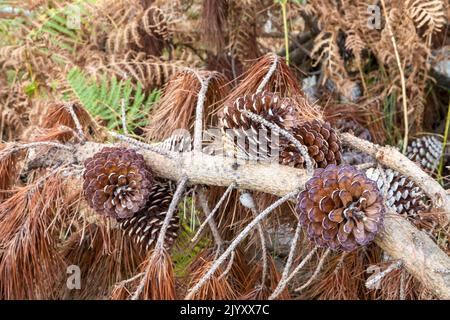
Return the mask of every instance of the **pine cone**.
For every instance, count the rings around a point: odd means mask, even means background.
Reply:
[[[391,169],[383,169],[386,181],[385,181],[379,169],[374,168],[370,168],[366,171],[366,175],[372,180],[375,181],[382,194],[386,193],[386,205],[399,214],[406,215],[409,217],[417,217],[420,213],[429,211],[430,207],[430,201],[423,191],[410,180],[398,172]]]
[[[221,127],[225,135],[226,143],[237,146],[241,151],[250,152],[251,155],[257,155],[261,158],[265,158],[269,155],[271,134],[271,130],[259,123],[255,122],[244,115],[242,111],[246,110],[256,114],[288,131],[294,125],[295,115],[295,109],[292,104],[290,99],[282,98],[277,94],[268,92],[263,92],[251,95],[246,95],[237,99],[232,105],[225,106],[220,116]],[[261,135],[265,134],[268,140],[269,150],[260,144]],[[230,140],[235,138],[233,136],[237,137],[237,143]]]
[[[330,165],[323,169],[317,169],[311,179],[306,183],[305,190],[299,194],[296,210],[299,215],[300,223],[307,228],[307,236],[319,246],[328,247],[334,250],[341,249],[348,251],[353,250],[359,246],[366,245],[373,240],[383,221],[385,210],[382,197],[374,181],[368,179],[364,173],[351,166],[346,165],[340,166]]]
[[[168,182],[155,182],[150,192],[147,205],[144,209],[135,214],[133,217],[124,219],[118,219],[119,225],[122,229],[126,231],[127,235],[131,237],[146,250],[150,248],[156,243],[168,209],[171,201],[173,197],[173,193]],[[176,211],[170,221],[170,224],[165,236],[165,240],[164,244],[167,249],[171,248],[177,237],[178,231],[180,227],[180,220]]]
[[[424,136],[422,137],[416,138],[410,141],[408,145],[406,154],[409,159],[416,162],[425,170],[430,172],[434,172],[437,168],[439,164],[441,155],[443,148],[443,143],[438,137],[434,136]]]
[[[118,218],[130,217],[145,206],[153,181],[152,173],[146,166],[143,156],[130,149],[122,148],[113,148],[105,147],[91,158],[87,159],[84,164],[85,170],[83,175],[84,181],[83,187],[85,197],[91,207],[100,214]]]
[[[368,129],[364,127],[359,123],[351,119],[341,118],[339,118],[335,123],[334,127],[341,132],[351,133],[352,134],[357,137],[368,141],[372,141],[372,137]]]
[[[298,125],[293,128],[293,135],[299,142],[307,147],[309,156],[317,163],[318,168],[324,168],[329,164],[341,164],[341,146],[335,131],[333,130],[328,122],[323,122],[316,120],[305,122]],[[304,159],[295,146],[295,145],[283,137],[280,140],[280,160],[281,164],[302,168],[304,165]]]

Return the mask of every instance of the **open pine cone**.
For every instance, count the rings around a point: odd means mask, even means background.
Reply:
[[[328,122],[322,122],[318,120],[314,120],[312,121],[306,121],[297,125],[292,129],[294,137],[302,144],[307,147],[309,155],[319,168],[324,168],[329,164],[341,164],[341,145],[335,132]],[[295,146],[295,145],[283,137],[280,140],[280,164],[289,165],[300,168],[304,168],[304,159]]]
[[[380,228],[384,217],[385,210],[382,197],[375,182],[366,177],[364,173],[351,166],[345,165],[341,166],[329,165],[324,169],[316,169],[313,176],[306,184],[305,189],[299,195],[296,210],[299,215],[300,222],[307,230],[308,237],[318,245],[324,247],[328,247],[334,250],[342,249],[346,251],[351,251],[372,241]]]
[[[429,198],[427,197],[425,193],[410,180],[396,171],[388,168],[383,170],[384,172],[384,178],[379,169],[373,168],[369,168],[366,172],[366,174],[370,179],[375,181],[379,189],[382,193],[386,192],[386,205],[399,214],[408,216],[409,217],[417,217],[420,213],[429,211],[431,207]]]
[[[231,105],[225,106],[220,116],[221,128],[225,135],[226,144],[232,145],[236,144],[240,150],[250,152],[251,155],[257,155],[263,159],[269,155],[263,145],[260,144],[261,135],[265,133],[268,140],[268,144],[270,148],[271,130],[261,124],[252,120],[244,115],[242,111],[246,110],[256,114],[288,131],[294,124],[295,116],[295,109],[290,99],[286,98],[281,98],[278,94],[267,92],[263,92],[251,95],[245,95],[239,98]],[[230,140],[237,136],[237,143]]]
[[[119,225],[122,229],[126,231],[127,235],[133,238],[136,243],[142,246],[143,249],[148,250],[156,243],[168,209],[171,201],[173,197],[173,193],[171,188],[169,182],[155,182],[149,194],[147,205],[144,209],[138,212],[132,218],[118,219]],[[164,244],[167,249],[171,248],[177,237],[180,226],[180,220],[176,211],[171,219],[167,232],[166,232]]]
[[[84,181],[83,188],[85,197],[89,204],[97,213],[117,218],[122,218],[131,217],[135,213],[142,209],[146,204],[153,181],[152,173],[145,163],[143,156],[130,149],[122,148],[113,148],[105,147],[91,158],[87,159],[84,164],[85,170],[83,175]]]

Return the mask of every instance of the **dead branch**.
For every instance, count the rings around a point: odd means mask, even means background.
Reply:
[[[274,164],[247,162],[229,158],[208,156],[200,153],[195,155],[191,152],[178,154],[170,153],[171,158],[142,148],[140,152],[157,175],[166,178],[177,181],[185,174],[191,184],[203,184],[227,187],[233,183],[240,189],[244,189],[268,193],[279,196],[288,194],[303,187],[308,178],[305,170]],[[394,259],[402,260],[407,271],[416,277],[426,287],[435,293],[437,297],[450,300],[450,278],[448,274],[436,272],[435,270],[450,270],[450,259],[429,237],[425,232],[421,232],[405,219],[396,215],[386,215],[384,223],[384,230],[376,237],[375,242]],[[412,177],[429,194],[435,194],[434,199],[442,197],[442,187],[435,185],[431,179],[414,164],[403,156],[397,151],[388,147],[380,147],[360,139],[344,134],[343,139],[362,150],[373,155],[382,163]],[[105,144],[87,142],[73,146],[77,160],[81,162],[106,146]],[[59,149],[54,152],[43,157],[63,157],[57,153],[64,153],[69,157],[73,157],[73,152],[63,149]],[[441,202],[441,208],[447,208],[449,200],[443,197]],[[408,168],[411,164],[416,172]],[[248,226],[253,227],[257,224],[253,224]]]

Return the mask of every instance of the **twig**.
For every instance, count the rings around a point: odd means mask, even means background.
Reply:
[[[293,197],[298,193],[298,189],[289,193],[275,202],[263,211],[245,227],[242,231],[233,241],[225,251],[214,263],[211,267],[205,274],[197,283],[194,287],[191,288],[185,298],[187,300],[191,299],[196,292],[208,281],[218,268],[225,260],[237,247],[240,243],[250,232],[258,223],[266,217],[274,210],[279,206]]]
[[[4,149],[0,151],[0,161],[5,157],[11,153],[16,152],[20,150],[32,148],[35,148],[43,146],[49,146],[67,150],[72,151],[74,150],[74,147],[54,142],[47,141],[44,141],[40,142],[34,142],[23,144],[18,144],[14,143],[10,145],[9,145]]]
[[[269,300],[273,300],[277,298],[280,295],[287,285],[292,279],[304,266],[311,258],[315,253],[319,247],[315,246],[307,255],[297,266],[292,272],[289,276],[279,282],[277,287],[274,291],[269,298]]]
[[[226,276],[231,270],[234,262],[235,255],[235,251],[232,251],[230,257],[230,259],[226,268],[223,273],[219,276],[219,280],[220,280]]]
[[[212,74],[205,79],[201,78],[200,82],[201,86],[197,99],[196,112],[195,118],[194,133],[194,141],[193,143],[195,152],[201,152],[202,143],[203,123],[203,115],[205,98],[207,93],[208,87],[210,81],[214,75]]]
[[[223,240],[221,237],[214,219],[208,218],[213,215],[211,215],[211,210],[210,210],[204,190],[200,189],[198,192],[199,196],[200,204],[206,217],[206,219],[204,223],[207,221],[211,230],[213,236],[216,244],[219,248],[219,252],[223,247]],[[196,236],[190,241],[195,242],[194,238],[196,239]],[[200,235],[199,231],[195,236]]]
[[[147,274],[149,270],[148,266],[147,269],[144,273],[143,271],[144,274],[138,286],[133,294],[131,298],[131,300],[138,300],[139,298],[139,297],[144,289],[148,275]],[[149,267],[151,264],[151,260],[154,259],[155,255],[152,255],[148,264]]]
[[[79,136],[81,141],[86,141],[86,138],[83,129],[79,120],[74,110],[73,105],[72,103],[69,103],[65,104],[65,106],[68,110],[74,122]]]
[[[209,212],[205,220],[200,226],[197,232],[192,239],[191,242],[195,242],[198,238],[208,222],[212,219],[214,215],[218,210],[227,197],[230,192],[236,187],[236,183],[232,183],[226,190],[222,196],[216,204],[216,205],[211,212]]]
[[[371,289],[375,289],[377,285],[385,276],[391,272],[400,268],[403,266],[403,261],[399,260],[390,265],[390,266],[383,271],[379,273],[377,273],[369,277],[365,283],[366,288]]]
[[[123,135],[115,132],[113,131],[109,131],[109,134],[114,137],[131,145],[133,145],[139,148],[143,149],[160,154],[169,158],[172,158],[172,156],[168,150],[165,150],[161,148],[157,147],[151,145]]]
[[[330,254],[331,250],[331,249],[328,248],[322,256],[313,274],[307,282],[300,287],[294,290],[297,292],[299,292],[305,289],[306,288],[315,280],[322,269],[326,259],[329,254]]]
[[[125,135],[127,135],[129,134],[127,126],[126,112],[125,107],[125,99],[121,99],[121,114],[123,131]]]
[[[278,61],[278,57],[275,53],[274,56],[273,54],[274,60],[270,68],[265,76],[258,87],[256,93],[259,93],[263,91],[265,86],[266,86],[277,67]]]
[[[145,272],[142,272],[128,279],[122,281],[117,284],[118,285],[120,286],[132,282],[137,279],[145,275]]]
[[[313,163],[308,153],[307,148],[298,141],[292,134],[285,130],[281,128],[275,124],[268,121],[261,116],[258,115],[247,110],[243,110],[243,114],[252,120],[256,122],[260,123],[274,131],[285,137],[296,146],[297,149],[305,160],[306,169],[308,174],[312,175],[314,168]]]
[[[157,241],[155,247],[154,254],[159,251],[161,251],[164,247],[165,238],[167,230],[170,225],[170,222],[180,200],[184,193],[185,188],[187,184],[188,180],[187,176],[183,176],[179,181],[171,202],[168,209],[162,226],[161,227]]]
[[[385,1],[381,0],[382,8],[383,6],[383,11],[385,18],[386,25],[387,25],[390,36],[392,42],[396,60],[400,75],[402,91],[402,97],[404,121],[405,131],[404,135],[404,139],[402,149],[402,153],[405,154],[407,149],[408,141],[408,136],[409,128],[408,119],[407,104],[406,87],[405,78],[403,69],[398,50],[396,42],[389,19],[386,8]]]
[[[274,291],[269,298],[269,300],[272,300],[277,298],[278,296],[283,290],[285,286],[281,287],[280,284],[285,282],[286,280],[289,276],[289,272],[294,261],[294,256],[296,251],[298,240],[300,236],[301,229],[301,225],[300,222],[298,222],[294,236],[292,240],[292,242],[287,260],[285,266],[283,270],[282,276],[277,287]]]
[[[263,269],[262,267],[261,286],[264,287],[266,280],[268,265],[267,256],[267,248],[266,241],[263,229],[261,223],[258,223],[257,226],[258,233],[259,235],[262,254],[262,263]],[[258,214],[253,197],[249,192],[246,191],[241,194],[240,199],[241,204],[248,208],[252,211],[253,217],[256,218]]]

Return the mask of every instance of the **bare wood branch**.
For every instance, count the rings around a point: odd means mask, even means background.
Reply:
[[[435,208],[443,210],[450,221],[450,200],[447,196],[445,191],[440,184],[426,173],[416,164],[410,160],[393,147],[389,146],[381,146],[373,144],[370,142],[356,137],[348,133],[341,133],[341,138],[344,143],[351,146],[376,158],[377,161],[386,166],[396,170],[409,178],[417,184],[431,199]]]
[[[204,154],[183,153],[179,154],[171,153],[172,159],[148,150],[140,149],[139,151],[158,176],[177,181],[185,174],[188,178],[191,184],[204,184],[226,187],[235,182],[238,188],[268,193],[281,196],[303,187],[309,177],[304,170],[273,164],[246,162],[239,162],[235,159],[209,156]],[[392,258],[402,260],[407,271],[418,279],[427,288],[434,292],[438,298],[450,299],[450,274],[436,270],[450,270],[450,258],[429,237],[425,232],[421,232],[406,220],[396,215],[387,215],[384,220],[384,230],[375,238],[375,242],[389,254]],[[429,183],[429,177],[423,175],[421,170],[398,152],[388,147],[380,147],[356,138],[343,134],[344,139],[350,141],[355,139],[359,148],[377,157],[380,162],[406,173],[417,181],[425,188],[429,187],[434,188],[439,197],[443,188]],[[78,161],[81,162],[90,157],[107,145],[97,143],[87,142],[83,144],[73,145],[74,151],[58,149],[53,153],[43,155],[49,158],[66,156],[71,158],[75,154]],[[391,151],[402,165],[386,158],[392,156]],[[412,164],[416,169],[414,173],[405,166]],[[427,193],[433,194],[428,188]],[[445,203],[441,208],[447,208]],[[446,197],[442,202],[448,201]]]

